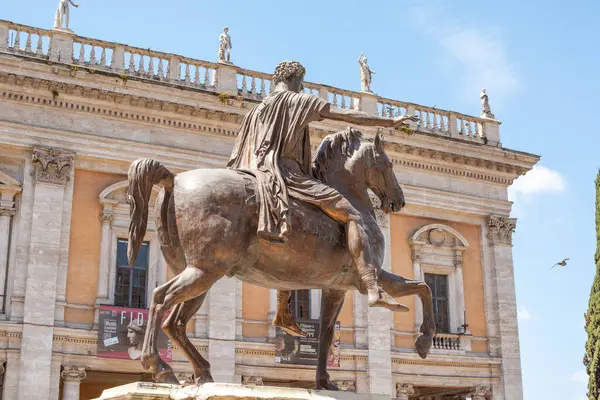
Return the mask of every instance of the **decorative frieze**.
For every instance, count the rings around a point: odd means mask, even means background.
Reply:
[[[112,101],[116,104],[128,104],[138,108],[175,112],[182,115],[199,116],[203,118],[238,123],[243,119],[243,114],[209,109],[188,105],[96,89],[87,88],[80,85],[70,84],[0,72],[0,83],[5,82],[20,85],[47,89],[87,98]],[[391,160],[396,164],[407,167],[432,171],[510,185],[515,177],[525,174],[527,169],[523,167],[483,158],[476,158],[454,152],[447,152],[424,148],[417,145],[403,144],[388,141],[385,145],[387,151],[419,156],[421,158],[451,162],[462,166],[467,165],[492,171],[514,175],[510,177],[494,175],[481,171],[476,171],[444,165],[430,164],[412,159],[398,158],[390,155]],[[78,103],[42,98],[37,96],[3,92],[0,97],[5,100],[25,102],[68,109],[72,111],[85,112],[168,126],[174,128],[190,129],[222,134],[228,136],[237,136],[237,131],[202,126],[184,121],[158,117],[141,113],[132,113],[100,107],[91,107]],[[333,133],[333,131],[315,128],[310,131],[318,136]],[[246,109],[245,103],[241,102],[241,108]],[[395,135],[391,129],[389,135]]]
[[[31,174],[35,176],[36,182],[40,182],[61,185],[65,186],[70,177],[71,168],[74,163],[73,155],[70,153],[66,153],[53,149],[34,148],[33,151],[32,160],[34,168]]]
[[[512,234],[516,227],[516,219],[499,216],[490,216],[488,220],[489,234],[489,239],[492,244],[501,244],[512,245]]]

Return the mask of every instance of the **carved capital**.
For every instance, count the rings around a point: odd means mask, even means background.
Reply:
[[[516,227],[516,219],[512,218],[508,218],[499,216],[489,216],[488,221],[489,233],[488,238],[492,244],[503,244],[512,245],[512,234]]]
[[[257,386],[262,386],[264,385],[262,377],[254,376],[243,376],[242,379],[242,384],[246,385]]]
[[[0,217],[5,217],[3,216],[11,217],[16,214],[16,209],[11,207],[1,207],[0,205]]]
[[[420,247],[414,246],[412,246],[411,251],[411,257],[414,263],[415,262],[420,262],[421,258],[421,251]]]
[[[414,389],[412,384],[401,383],[400,385],[400,383],[396,385],[396,389],[397,393],[396,392],[396,397],[401,399],[406,398],[413,395],[414,393]]]
[[[66,365],[61,373],[61,377],[65,380],[69,381],[77,381],[79,382],[86,378],[87,375],[85,371],[85,366],[71,365]]]
[[[340,390],[341,391],[352,392],[356,392],[356,382],[354,381],[340,380],[338,381],[333,381],[333,382]]]
[[[492,393],[491,388],[486,386],[476,386],[472,392],[471,396],[472,396],[473,400],[485,400],[491,397]]]
[[[54,149],[33,148],[32,158],[34,169],[31,174],[35,177],[36,182],[40,182],[61,185],[65,185],[70,178],[71,167],[74,163],[73,154],[63,153]]]
[[[114,216],[112,210],[113,209],[108,209],[106,208],[100,213],[99,218],[102,223],[110,223],[112,220]]]

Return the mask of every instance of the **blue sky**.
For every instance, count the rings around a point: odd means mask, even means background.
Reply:
[[[519,219],[514,239],[514,254],[525,399],[584,400],[587,380],[581,365],[586,337],[583,318],[594,273],[594,180],[597,172],[600,122],[598,95],[600,91],[598,41],[600,37],[600,4],[597,0],[561,2],[555,0],[541,1],[380,1],[376,2],[332,1],[277,2],[273,1],[238,2],[85,0],[77,0],[82,6],[71,11],[71,28],[81,35],[182,54],[200,59],[215,60],[218,36],[223,26],[229,25],[233,43],[232,60],[243,67],[268,72],[282,59],[299,59],[307,68],[307,80],[359,91],[357,56],[364,51],[375,74],[372,89],[383,96],[479,115],[479,88],[487,87],[493,113],[502,121],[501,136],[503,146],[542,155],[539,167],[516,183],[511,190],[515,214]],[[57,0],[31,0],[2,2],[0,18],[51,29]],[[555,262],[570,257],[567,268],[548,270]]]

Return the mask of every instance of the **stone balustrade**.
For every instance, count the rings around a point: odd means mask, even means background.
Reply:
[[[4,47],[9,51],[29,56],[47,58],[49,52],[49,48],[51,40],[51,31],[8,22],[5,28],[5,38],[0,37],[0,50]]]
[[[215,63],[194,59],[174,54],[139,48],[117,43],[87,38],[57,30],[45,30],[0,20],[0,52],[4,51],[42,58],[92,69],[99,69],[116,73],[123,77],[131,77],[167,82],[171,84],[217,92],[227,92],[252,101],[260,101],[272,91],[272,75],[235,66]],[[474,117],[455,112],[385,98],[368,93],[346,90],[316,83],[305,82],[305,92],[316,95],[342,109],[355,109],[388,117],[395,117],[412,113],[419,117],[419,123],[410,126],[418,131],[464,141],[495,145],[499,144],[499,122],[493,119]],[[62,49],[71,50],[71,56]],[[54,41],[59,51],[53,48]]]
[[[115,67],[113,64],[113,60],[116,44],[97,40],[80,37],[75,37],[73,44],[73,53],[72,60],[75,64],[83,66],[91,66],[108,69]]]
[[[272,85],[272,75],[254,71],[238,68],[237,71],[238,88],[239,94],[245,97],[260,100],[262,99],[274,89]]]
[[[461,350],[460,335],[456,334],[437,333],[434,337],[433,342],[433,348],[440,350]]]
[[[431,133],[476,142],[487,143],[486,126],[489,120],[482,118],[474,117],[451,111],[433,108],[410,103],[380,98],[378,101],[378,111],[381,116],[392,117],[401,116],[407,114],[414,114],[418,116],[420,120],[417,126],[418,131]]]

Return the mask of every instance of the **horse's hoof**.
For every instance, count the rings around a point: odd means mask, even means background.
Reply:
[[[200,375],[194,377],[195,384],[199,385],[201,384],[214,382],[214,380],[212,376],[209,372],[207,372]]]
[[[432,346],[432,342],[433,336],[431,335],[423,334],[416,339],[415,343],[415,347],[417,352],[422,359],[426,359],[429,353]]]
[[[156,383],[163,383],[181,385],[181,384],[175,375],[172,370],[164,370],[159,373],[155,374],[154,379]]]
[[[339,390],[338,386],[328,379],[323,379],[325,380],[317,380],[316,387],[317,390],[322,390],[339,391]]]
[[[142,353],[141,360],[141,364],[145,371],[152,368],[155,371],[159,365],[158,354],[150,354]]]

